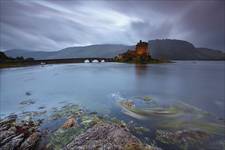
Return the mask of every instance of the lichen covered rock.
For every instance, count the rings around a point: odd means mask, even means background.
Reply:
[[[103,149],[112,150],[116,149],[121,150],[127,149],[128,150],[134,149],[141,150],[146,149],[146,147],[141,141],[131,134],[127,128],[125,126],[124,128],[115,124],[111,124],[103,122],[101,122],[88,129],[87,131],[79,135],[73,139],[70,143],[66,145],[65,149],[75,150],[92,149]]]

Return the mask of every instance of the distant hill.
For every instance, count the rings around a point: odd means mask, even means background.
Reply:
[[[225,59],[225,53],[222,52],[217,50],[214,50],[206,48],[195,48],[194,45],[186,41],[178,40],[173,40],[167,39],[165,40],[153,40],[149,41],[150,49],[151,49],[151,53],[154,58],[160,58],[176,60],[210,60],[208,59],[216,60]]]
[[[127,51],[127,49],[132,48],[131,46],[115,44],[103,44],[101,45],[93,45],[81,47],[71,47],[63,49],[57,52],[56,54],[49,57],[47,58],[71,58],[71,57],[73,58],[78,57],[76,58],[89,57],[105,57],[107,58],[114,57],[120,53],[123,52]]]
[[[38,51],[34,51],[22,49],[14,49],[5,51],[5,54],[8,56],[15,57],[19,56],[28,57],[32,57],[36,59],[55,59],[70,58],[74,58],[93,57],[106,57],[108,58],[113,57],[119,54],[120,53],[127,51],[127,49],[132,48],[132,46],[123,45],[115,44],[103,44],[101,45],[94,45],[79,47],[69,47],[58,51],[50,52]]]
[[[34,51],[26,49],[10,49],[12,50],[8,50],[4,52],[7,56],[15,58],[21,56],[25,57],[23,58],[27,58],[31,57],[35,59],[49,59],[47,58],[55,54],[56,52],[57,54],[57,51],[53,52],[38,51]]]
[[[17,65],[17,66],[22,63],[25,62],[33,62],[34,60],[34,59],[29,57],[25,59],[24,58],[23,56],[14,58],[10,57],[8,57],[5,53],[0,51],[0,68],[4,67],[13,66]],[[14,64],[16,65],[13,65]]]
[[[5,53],[0,51],[0,62],[5,62],[3,61],[11,60],[11,58],[9,58],[9,57],[5,55]]]
[[[106,58],[114,57],[117,55],[126,51],[129,49],[133,49],[135,47],[133,46],[124,45],[118,44],[103,44],[99,45],[94,45],[79,47],[70,47],[57,51],[52,52],[36,51],[17,49],[9,50],[5,51],[5,55],[12,57],[22,56],[26,58],[31,57],[37,59],[52,59],[71,58],[94,57],[108,57]],[[151,52],[153,58],[170,59],[177,60],[216,60],[225,59],[225,53],[221,52],[221,51],[204,48],[195,48],[194,45],[188,42],[180,40],[173,40],[167,39],[165,40],[153,40],[149,41],[150,48]]]

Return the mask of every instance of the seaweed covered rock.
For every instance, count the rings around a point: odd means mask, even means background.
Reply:
[[[138,150],[149,149],[154,149],[153,147],[149,146],[148,147],[141,143],[141,141],[131,134],[126,127],[122,127],[115,124],[111,124],[103,122],[95,125],[91,128],[90,128],[85,132],[75,137],[69,144],[68,143],[64,149],[76,150],[91,149],[103,149],[112,150],[116,149],[120,150],[125,149],[133,149]]]
[[[185,146],[185,147],[190,149],[190,147],[194,146],[196,144],[200,145],[207,141],[209,139],[209,135],[205,132],[197,130],[179,130],[174,132],[170,131],[162,130],[157,130],[156,133],[156,139],[162,143],[164,144],[171,145],[175,145],[179,146],[180,149],[184,148],[181,146]]]

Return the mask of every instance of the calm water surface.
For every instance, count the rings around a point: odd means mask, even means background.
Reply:
[[[38,110],[38,107],[45,106],[47,110],[57,107],[70,102],[81,105],[91,111],[95,111],[100,114],[113,116],[128,121],[132,119],[149,127],[153,125],[154,120],[137,120],[123,113],[117,102],[118,99],[128,99],[139,96],[150,96],[155,100],[163,104],[169,104],[177,101],[181,101],[199,108],[210,113],[219,118],[224,118],[225,86],[225,61],[177,61],[176,63],[162,64],[137,65],[133,64],[107,63],[72,64],[51,65],[4,69],[0,69],[0,108],[1,118],[11,113],[18,113],[31,110]],[[35,104],[25,107],[21,107],[20,102],[29,99],[34,100]],[[26,95],[28,91],[30,95]]]
[[[155,99],[157,99],[166,103],[172,101],[183,101],[201,108],[204,110],[214,113],[220,117],[224,117],[224,93],[225,89],[224,85],[225,79],[225,63],[222,61],[200,61],[196,62],[188,61],[179,61],[179,62],[167,64],[144,65],[124,64],[115,63],[71,64],[38,66],[33,66],[29,67],[4,69],[0,70],[0,101],[1,117],[10,113],[14,113],[25,110],[18,105],[22,101],[28,99],[32,99],[36,101],[36,103],[28,108],[33,110],[38,108],[40,106],[46,106],[49,108],[57,106],[66,101],[76,103],[86,107],[91,110],[101,113],[111,113],[115,103],[116,95],[123,97],[143,96],[148,95]],[[32,94],[29,97],[24,93],[29,92]]]

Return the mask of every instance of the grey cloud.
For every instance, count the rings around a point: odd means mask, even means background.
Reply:
[[[179,22],[184,30],[191,32],[190,36],[185,38],[188,40],[198,46],[205,46],[211,48],[216,48],[224,50],[224,39],[225,41],[224,35],[225,33],[224,28],[225,26],[224,21],[225,23],[224,1],[211,1],[205,4],[202,0],[201,2],[195,3],[193,5],[190,9],[182,18]]]
[[[5,0],[0,0],[0,45],[1,49],[21,48],[39,50],[58,50],[66,47],[80,45],[109,43],[133,44],[139,40],[149,40],[159,38],[169,38],[186,40],[191,42],[200,47],[207,47],[224,50],[224,1],[144,1],[136,1],[132,0],[124,1],[108,1],[104,0],[94,1],[85,1],[79,0],[75,1],[49,0],[39,0],[31,1],[13,0],[9,1]]]
[[[172,25],[168,22],[163,22],[162,24],[154,25],[148,22],[135,22],[133,23],[132,24],[132,29],[139,38],[143,38],[145,40],[150,40],[151,37],[158,38],[156,39],[161,39],[169,36],[172,29]]]

